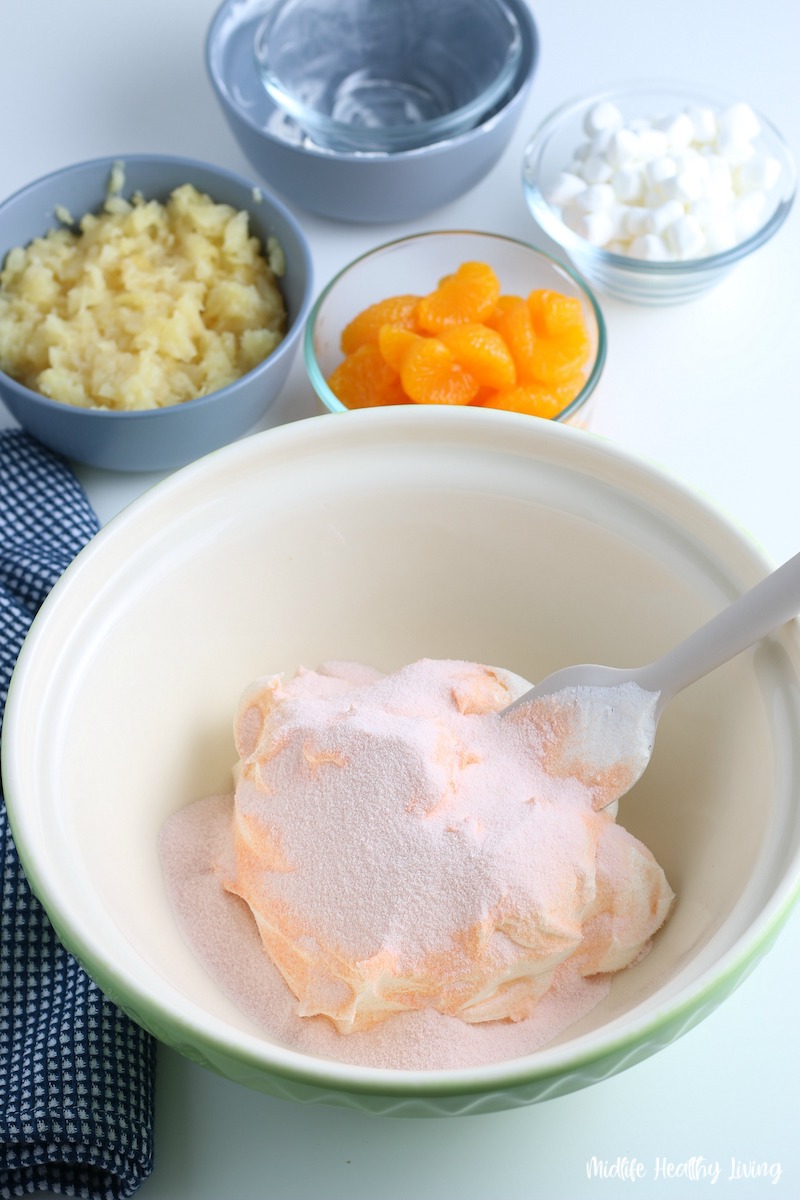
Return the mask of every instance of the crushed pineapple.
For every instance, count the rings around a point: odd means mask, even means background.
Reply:
[[[23,384],[55,400],[82,407],[135,410],[164,407],[219,390],[245,374],[274,351],[286,330],[286,310],[277,279],[285,269],[281,246],[271,237],[265,250],[249,231],[248,214],[214,201],[188,184],[176,188],[165,205],[137,194],[128,202],[120,194],[122,180],[113,173],[102,213],[84,215],[78,229],[56,228],[26,246],[10,250],[0,275],[0,369]]]

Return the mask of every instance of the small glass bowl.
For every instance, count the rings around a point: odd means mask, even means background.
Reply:
[[[584,386],[577,396],[553,420],[587,428],[590,414],[590,402],[604,367],[607,349],[606,325],[600,308],[588,285],[573,271],[527,243],[497,234],[457,230],[431,232],[405,237],[382,245],[352,261],[326,285],[311,310],[304,334],[304,357],[309,378],[325,410],[332,413],[351,412],[332,391],[326,381],[342,360],[341,337],[344,327],[366,306],[393,295],[422,294],[433,291],[442,277],[456,271],[463,262],[486,262],[496,272],[503,294],[526,295],[534,289],[547,289],[580,299],[592,347]]]
[[[253,45],[262,83],[273,101],[321,147],[348,152],[396,152],[431,144],[473,128],[499,102],[512,85],[523,50],[519,22],[504,0],[419,0],[375,4],[368,0],[278,0],[258,27]]]
[[[754,147],[780,163],[780,177],[769,191],[765,220],[752,234],[722,252],[682,260],[650,261],[595,246],[565,225],[558,208],[546,200],[558,173],[568,168],[579,145],[588,141],[583,119],[594,106],[608,101],[618,108],[626,122],[680,112],[689,107],[710,108],[719,112],[742,98],[713,94],[674,84],[637,83],[618,86],[578,97],[555,110],[533,135],[524,152],[522,174],[524,194],[531,213],[543,232],[561,246],[573,264],[597,290],[625,301],[648,305],[664,305],[690,301],[718,284],[741,261],[776,234],[791,210],[796,188],[796,170],[792,154],[778,130],[761,113],[755,113],[761,126]]]

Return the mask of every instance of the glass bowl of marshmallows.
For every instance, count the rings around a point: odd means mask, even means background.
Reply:
[[[523,160],[523,185],[530,212],[543,231],[561,246],[575,265],[598,290],[626,301],[654,305],[689,301],[717,284],[739,262],[772,237],[789,214],[796,188],[796,167],[786,143],[772,123],[743,99],[695,91],[678,85],[641,83],[615,87],[571,100],[549,116],[527,144]]]

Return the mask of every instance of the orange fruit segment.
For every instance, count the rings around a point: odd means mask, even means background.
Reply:
[[[406,294],[388,298],[377,302],[367,307],[346,325],[341,335],[341,349],[345,355],[355,352],[362,344],[377,343],[381,327],[385,325],[397,326],[411,330],[415,329],[414,315],[420,296]]]
[[[541,337],[536,339],[531,360],[532,373],[535,379],[546,384],[560,384],[576,374],[587,361],[590,351],[590,341],[584,326],[575,326],[554,337],[547,338]]]
[[[533,378],[533,356],[536,337],[530,311],[525,299],[515,296],[504,296],[499,299],[497,307],[489,322],[505,341],[514,362],[518,381],[524,382]]]
[[[438,338],[420,338],[406,351],[401,371],[402,388],[415,403],[467,405],[478,394],[479,386],[474,376],[457,362],[451,352]]]
[[[541,335],[551,337],[558,336],[568,330],[584,326],[583,308],[580,300],[576,297],[567,296],[545,289],[536,289],[528,295],[528,304],[535,331]]]
[[[470,402],[470,407],[482,407],[489,401],[499,394],[496,388],[479,387],[477,394]]]
[[[562,407],[565,407],[573,402],[581,392],[586,382],[586,376],[582,371],[571,376],[554,389],[557,394],[561,399]]]
[[[377,346],[366,343],[344,359],[328,378],[328,386],[346,408],[353,409],[400,404],[407,404],[409,401],[403,390],[398,374],[384,360]]]
[[[542,384],[529,383],[514,388],[496,392],[493,396],[483,402],[483,407],[511,411],[548,419],[556,417],[565,406],[563,400],[555,393]]]
[[[485,407],[520,412],[548,419],[556,418],[579,394],[585,383],[585,378],[582,372],[571,377],[561,384],[550,385],[534,382],[479,395],[476,402]]]
[[[381,329],[378,336],[378,349],[385,362],[396,371],[400,372],[407,352],[412,345],[423,340],[421,336],[399,326],[385,325]]]
[[[456,361],[473,375],[481,387],[500,388],[512,386],[516,381],[516,367],[510,350],[499,332],[483,324],[470,323],[451,327],[441,332],[440,339],[451,352]]]
[[[500,294],[500,285],[496,275],[488,264],[476,262],[467,262],[460,265],[456,272],[443,278],[435,290],[420,300],[416,308],[416,320],[420,329],[434,334],[454,325],[484,322],[494,311]]]

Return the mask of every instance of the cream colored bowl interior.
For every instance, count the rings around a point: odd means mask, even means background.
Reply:
[[[589,434],[508,414],[403,409],[321,417],[253,437],[186,468],[136,502],[105,529],[55,589],[25,646],[9,700],[6,775],[15,833],[32,879],[62,934],[89,962],[104,962],[128,1008],[162,1012],[182,1024],[185,1049],[210,1036],[221,1044],[244,1046],[251,1059],[290,1064],[303,1057],[274,1046],[212,983],[178,932],[163,889],[157,850],[160,826],[170,813],[204,795],[229,788],[234,752],[230,723],[240,690],[255,676],[329,658],[358,659],[387,670],[422,656],[469,658],[509,668],[533,679],[569,662],[643,663],[662,653],[765,573],[765,563],[753,545],[690,492]],[[676,698],[661,722],[652,767],[620,808],[620,819],[654,851],[679,898],[673,916],[646,961],[616,979],[607,1002],[535,1060],[557,1064],[570,1051],[609,1041],[691,996],[786,902],[800,838],[792,797],[798,761],[798,631],[791,625]]]

